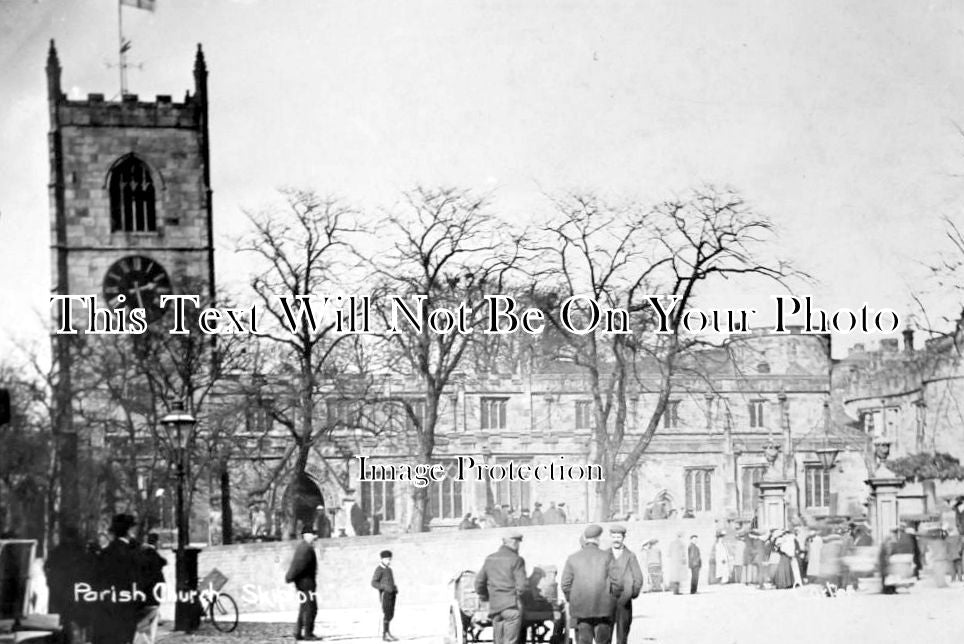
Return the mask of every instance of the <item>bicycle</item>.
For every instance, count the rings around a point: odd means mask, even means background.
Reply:
[[[234,631],[238,625],[239,615],[237,603],[229,594],[221,592],[220,588],[228,581],[216,568],[200,585],[202,589],[198,594],[197,599],[200,609],[201,617],[209,619],[218,631],[226,633]]]
[[[240,619],[236,602],[230,595],[219,591],[201,591],[198,600],[201,606],[201,617],[209,619],[218,631],[226,633],[232,632],[237,626]]]

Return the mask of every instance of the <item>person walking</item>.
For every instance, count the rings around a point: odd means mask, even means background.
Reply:
[[[101,552],[96,568],[97,581],[102,592],[134,588],[138,580],[137,546],[130,533],[136,522],[131,514],[118,514],[113,517],[110,528],[110,532],[113,538]],[[101,595],[108,598],[100,601],[92,615],[93,639],[94,644],[128,644],[134,639],[137,623],[137,611],[141,602],[127,601],[111,601],[108,595]]]
[[[948,556],[951,563],[950,570],[952,582],[964,580],[964,569],[962,569],[962,549],[964,549],[964,541],[956,526],[952,526],[949,534],[947,538],[947,544]]]
[[[555,501],[550,501],[550,505],[544,514],[543,518],[544,524],[549,525],[564,523],[563,515],[557,507]]]
[[[725,542],[723,533],[718,533],[713,547],[714,553],[715,568],[713,572],[718,583],[723,584],[729,583],[731,574],[730,561],[730,556]]]
[[[59,615],[63,630],[66,644],[86,641],[84,629],[87,623],[86,608],[76,602],[73,593],[76,583],[81,582],[89,583],[91,579],[90,565],[92,558],[87,555],[78,530],[69,526],[65,528],[63,538],[59,544],[51,549],[43,567],[48,587],[48,613]]]
[[[700,570],[702,565],[701,553],[697,543],[698,539],[697,535],[691,535],[690,539],[690,543],[687,550],[687,560],[690,573],[690,594],[696,594],[698,586]]]
[[[627,644],[628,635],[632,621],[632,602],[640,593],[643,583],[643,575],[636,555],[625,546],[626,527],[620,525],[610,527],[611,550],[618,576],[622,584],[622,592],[616,602],[615,618],[616,636],[617,644]]]
[[[603,529],[597,525],[590,525],[584,531],[582,548],[567,559],[561,580],[561,587],[568,603],[570,614],[575,621],[577,644],[610,644],[617,599],[622,595],[623,587],[613,554],[599,549],[599,539]]]
[[[493,623],[493,644],[517,644],[520,638],[522,623],[522,598],[528,587],[528,583],[524,560],[518,553],[523,536],[520,532],[514,531],[502,540],[502,544],[496,552],[488,556],[475,580],[475,590],[481,601],[489,601],[489,614]]]
[[[688,573],[687,562],[687,552],[686,547],[683,541],[683,534],[681,531],[674,540],[669,544],[667,555],[667,567],[665,575],[669,590],[677,595],[681,594],[680,589],[685,577]]]
[[[370,585],[379,591],[379,599],[383,617],[382,637],[383,641],[396,641],[397,639],[390,631],[390,623],[394,616],[395,606],[398,589],[395,583],[393,572],[391,568],[392,552],[388,550],[384,550],[379,553],[381,561],[374,571]]]
[[[821,567],[823,553],[822,553],[824,542],[821,532],[816,532],[810,539],[808,551],[806,574],[807,578],[813,583],[819,583],[822,578],[823,574]]]
[[[730,578],[733,583],[741,583],[744,581],[745,569],[745,560],[746,542],[744,538],[738,536],[726,544],[730,553],[730,560],[732,563],[732,570]]]
[[[929,540],[927,554],[927,558],[930,564],[931,572],[934,583],[937,588],[947,588],[947,566],[949,559],[945,539],[941,537]]]
[[[157,548],[159,535],[153,532],[148,534],[146,542],[137,554],[139,562],[140,575],[139,586],[142,587],[147,596],[143,606],[138,610],[138,619],[134,644],[153,644],[156,638],[159,618],[160,599],[164,590],[165,580],[163,570],[168,561],[158,553]]]
[[[295,639],[302,641],[317,641],[321,639],[314,634],[315,619],[317,614],[316,578],[317,572],[317,558],[313,545],[316,534],[311,524],[305,524],[302,528],[302,540],[297,547],[285,578],[286,583],[294,583],[298,592],[299,602],[299,610],[296,624]]]
[[[662,592],[663,588],[663,576],[662,555],[657,538],[651,540],[644,544],[644,548],[649,584],[648,592]]]

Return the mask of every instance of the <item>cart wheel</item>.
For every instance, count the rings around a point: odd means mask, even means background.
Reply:
[[[452,644],[465,644],[466,640],[466,634],[463,625],[461,613],[460,611],[456,612],[455,608],[450,608],[449,633],[448,641]]]

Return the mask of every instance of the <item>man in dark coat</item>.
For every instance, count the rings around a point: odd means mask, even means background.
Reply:
[[[697,592],[701,563],[701,555],[700,550],[697,544],[698,535],[691,535],[687,553],[688,564],[690,571],[690,594],[696,594]]]
[[[148,597],[138,612],[137,634],[143,633],[150,642],[155,641],[158,622],[160,600],[163,596],[165,580],[163,570],[167,563],[166,559],[158,553],[157,548],[159,535],[153,532],[148,535],[146,543],[136,552],[139,565],[139,587],[143,589]]]
[[[321,639],[313,634],[317,610],[316,582],[317,566],[317,557],[313,545],[316,535],[311,524],[305,524],[302,529],[302,540],[297,547],[285,578],[286,583],[294,583],[298,592],[299,602],[299,612],[296,625],[295,640],[316,641]]]
[[[560,524],[564,522],[563,516],[559,509],[556,506],[555,502],[550,501],[550,506],[544,514],[543,519],[545,525]]]
[[[616,601],[615,623],[617,644],[626,644],[632,621],[632,600],[638,596],[642,588],[643,582],[643,574],[635,554],[625,547],[624,541],[626,532],[626,527],[620,525],[610,527],[610,536],[612,543],[611,551],[616,565],[617,572],[622,584],[622,592]]]
[[[318,538],[331,538],[332,534],[332,528],[330,519],[323,505],[318,505],[316,508],[315,531]]]
[[[86,552],[78,531],[74,528],[66,527],[63,540],[51,550],[44,565],[44,569],[49,590],[48,612],[60,615],[67,642],[81,642],[85,641],[80,631],[87,623],[87,606],[79,605],[74,601],[74,589],[76,583],[92,583],[91,557]]]
[[[110,529],[113,538],[103,550],[98,560],[96,574],[99,588],[103,594],[92,614],[93,640],[96,644],[129,644],[135,636],[138,609],[142,604],[144,590],[139,583],[139,569],[135,542],[130,535],[130,531],[136,523],[134,516],[127,514],[118,514],[113,517]]]
[[[583,548],[569,557],[566,562],[561,580],[561,587],[569,605],[570,615],[576,620],[577,644],[609,644],[612,636],[612,628],[617,598],[621,596],[623,588],[612,552],[600,550],[598,543],[603,529],[597,525],[589,525],[583,533]]]
[[[517,553],[523,537],[520,532],[513,532],[503,540],[502,546],[494,553],[487,557],[481,570],[475,579],[475,590],[481,600],[489,602],[489,614],[493,622],[493,644],[517,644],[520,638],[522,619],[521,609],[523,596],[528,587],[527,577],[524,559]]]
[[[374,571],[371,584],[379,593],[380,604],[383,614],[383,632],[382,637],[384,641],[394,641],[398,639],[390,633],[390,623],[394,616],[396,598],[398,591],[391,566],[392,552],[384,549],[380,554],[381,561]]]
[[[532,525],[544,525],[544,518],[542,510],[542,505],[539,501],[534,504],[534,509],[531,516]]]

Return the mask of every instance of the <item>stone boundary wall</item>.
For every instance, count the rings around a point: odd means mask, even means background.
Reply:
[[[381,550],[388,549],[394,552],[393,568],[399,589],[399,605],[445,601],[453,595],[448,582],[463,570],[478,570],[487,555],[495,551],[504,536],[516,528],[525,535],[520,550],[530,574],[533,566],[557,565],[560,575],[567,557],[578,549],[579,538],[587,524],[558,525],[472,530],[451,530],[426,533],[316,540],[319,561],[318,586],[319,606],[326,608],[353,608],[377,604],[376,592],[369,584]],[[297,598],[293,586],[283,580],[296,545],[294,541],[207,547],[200,552],[199,579],[215,568],[229,579],[222,590],[234,596],[242,613],[297,611]],[[698,534],[704,563],[701,584],[706,584],[706,572],[715,533],[715,521],[706,519],[671,519],[667,520],[627,522],[627,544],[638,556],[643,541],[657,537],[665,561],[668,544],[682,531],[687,542],[691,534]],[[169,556],[165,576],[170,583],[174,580],[174,556]],[[615,523],[602,523],[605,530],[601,546],[608,547],[608,527]]]

